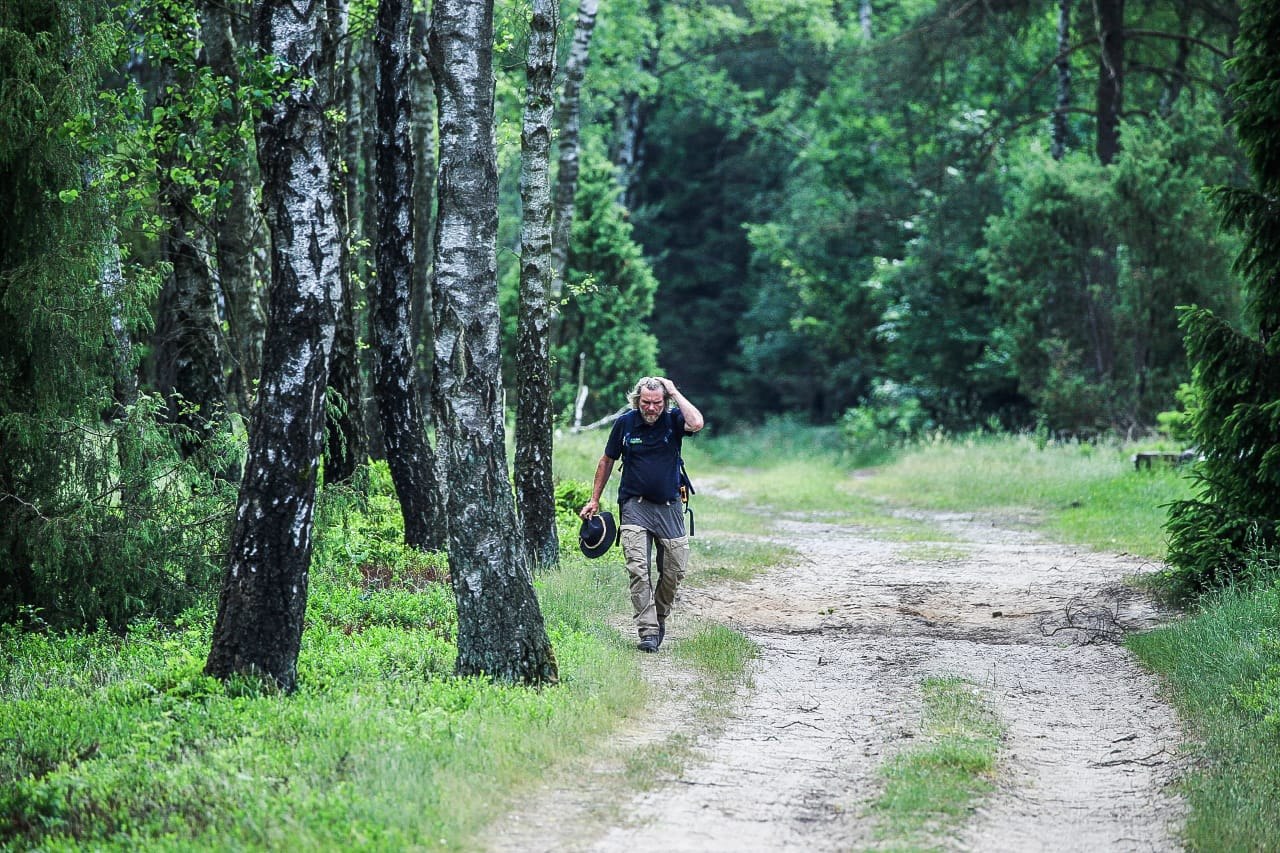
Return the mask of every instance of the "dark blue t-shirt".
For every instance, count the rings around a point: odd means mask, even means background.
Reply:
[[[631,497],[642,497],[651,501],[667,502],[679,500],[679,464],[682,440],[685,436],[685,418],[679,409],[671,409],[661,415],[652,426],[645,424],[642,415],[635,409],[616,419],[604,451],[609,458],[624,460],[618,496],[620,505]]]

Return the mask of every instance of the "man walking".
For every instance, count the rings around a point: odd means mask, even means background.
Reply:
[[[639,650],[656,653],[665,635],[665,624],[688,563],[689,548],[680,493],[680,454],[683,437],[698,432],[704,425],[703,415],[678,390],[672,381],[663,377],[643,377],[627,395],[630,409],[615,421],[595,475],[591,499],[581,508],[580,517],[588,520],[600,511],[599,501],[616,462],[621,458],[623,466],[618,496],[620,535],[628,573]],[[650,578],[650,552],[655,540],[658,550],[658,581],[655,587]]]

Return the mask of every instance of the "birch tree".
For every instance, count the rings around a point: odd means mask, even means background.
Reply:
[[[371,340],[374,351],[374,389],[386,455],[401,507],[406,545],[432,551],[444,547],[432,522],[435,493],[434,459],[415,379],[416,374],[411,296],[414,279],[414,157],[411,134],[410,48],[412,5],[408,0],[379,0],[374,44],[377,61],[376,107],[377,141],[376,182],[378,219],[375,276],[372,289]]]
[[[342,164],[344,155],[340,133],[329,134],[329,155],[334,181],[334,212],[341,236],[339,264],[341,288],[337,327],[330,371],[324,463],[325,483],[347,482],[369,456],[369,441],[365,423],[364,387],[357,329],[356,293],[351,246],[350,210],[345,192]],[[329,76],[333,104],[345,103],[351,81],[340,61],[351,39],[348,0],[326,0],[327,35],[321,67]]]
[[[551,255],[551,206],[549,176],[553,96],[558,18],[557,0],[533,0],[526,70],[527,84],[522,137],[521,193],[522,213],[517,365],[518,395],[516,430],[515,479],[527,555],[535,568],[558,563],[558,542],[552,469],[553,421],[549,364]]]
[[[598,8],[598,0],[580,0],[571,48],[565,66],[565,79],[555,122],[559,131],[558,150],[558,168],[554,196],[552,247],[552,261],[553,275],[551,293],[552,303],[558,304],[563,292],[572,232],[575,196],[579,171],[580,129],[580,91],[590,53],[590,49]]]
[[[239,673],[269,678],[287,693],[296,687],[296,667],[306,601],[317,474],[324,427],[324,395],[338,316],[340,235],[335,215],[327,122],[324,111],[330,99],[323,67],[325,16],[324,0],[285,4],[257,0],[253,11],[260,55],[276,57],[278,72],[290,77],[287,92],[260,117],[258,128],[258,155],[263,177],[263,199],[272,239],[270,304],[260,396],[252,421],[246,473],[242,482],[206,673],[224,679]]]
[[[190,141],[198,136],[202,119],[182,102],[196,84],[197,20],[193,10],[162,19],[146,43],[154,50],[155,74],[143,74],[155,87],[157,103],[153,128],[159,168],[159,205],[167,225],[160,249],[170,268],[159,301],[153,347],[156,387],[166,397],[169,420],[186,428],[181,444],[184,455],[195,453],[222,417],[226,399],[223,377],[223,343],[216,306],[217,288],[212,247],[202,217],[210,205],[200,194],[198,180],[206,172],[208,155]]]
[[[1051,122],[1051,156],[1056,160],[1062,160],[1067,150],[1069,134],[1069,125],[1067,112],[1070,107],[1071,99],[1070,37],[1071,33],[1070,22],[1071,0],[1058,0],[1058,19],[1057,36],[1058,54],[1055,60],[1056,92],[1055,110]]]
[[[435,0],[428,46],[438,105],[440,144],[435,253],[435,289],[438,452],[442,455],[447,478],[450,574],[458,610],[458,673],[524,683],[543,683],[557,680],[556,665],[533,588],[532,577],[521,541],[505,458],[496,268],[497,176],[494,130],[493,0]]]

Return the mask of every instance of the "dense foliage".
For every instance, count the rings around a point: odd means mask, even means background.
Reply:
[[[40,619],[54,624],[104,621],[118,627],[141,615],[189,606],[215,573],[227,506],[225,490],[207,475],[209,458],[181,460],[176,449],[181,433],[161,425],[156,398],[136,391],[130,331],[148,327],[147,300],[155,293],[155,279],[123,257],[116,228],[117,197],[106,191],[91,122],[101,76],[118,55],[122,33],[102,3],[30,2],[0,7],[0,128],[0,329],[0,524],[0,621],[40,610]],[[222,456],[231,451],[221,445],[207,451]]]
[[[1231,65],[1238,77],[1231,87],[1235,108],[1232,121],[1251,166],[1253,187],[1222,187],[1215,192],[1227,226],[1242,230],[1245,242],[1236,264],[1247,285],[1247,328],[1240,328],[1205,308],[1189,311],[1183,318],[1188,353],[1194,366],[1193,435],[1203,457],[1196,470],[1198,498],[1173,504],[1169,525],[1172,573],[1184,588],[1194,591],[1228,582],[1244,575],[1251,565],[1272,563],[1280,547],[1280,330],[1280,143],[1273,130],[1280,111],[1280,11],[1273,3],[1248,3],[1242,22],[1238,56]]]
[[[624,3],[605,12],[600,37],[627,48],[603,53],[588,75],[599,90],[592,126],[618,153],[627,150],[638,120],[642,162],[622,191],[659,282],[659,357],[716,421],[743,417],[737,399],[760,400],[745,416],[786,411],[829,422],[891,380],[943,427],[1034,424],[1075,435],[1150,427],[1188,373],[1180,348],[1175,306],[1194,301],[1233,317],[1237,284],[1222,258],[1232,249],[1206,211],[1199,187],[1226,180],[1240,169],[1240,156],[1221,126],[1228,57],[1236,26],[1232,5],[1189,1],[1128,7],[1118,154],[1100,163],[1097,153],[1098,23],[1088,4],[915,2],[882,7],[851,2]],[[1069,8],[1066,44],[1058,45],[1059,7]]]

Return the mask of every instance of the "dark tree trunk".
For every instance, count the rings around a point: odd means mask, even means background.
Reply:
[[[335,181],[333,192],[335,218],[341,235],[339,264],[341,287],[341,298],[330,371],[324,463],[324,479],[326,483],[348,482],[368,457],[368,439],[365,424],[364,389],[360,367],[354,287],[349,236],[349,219],[340,164],[343,158],[340,134],[334,133],[329,136],[331,173]],[[339,65],[340,47],[348,41],[348,13],[346,0],[327,0],[326,18],[328,35],[321,67],[331,76],[327,89],[333,93],[333,105],[345,103],[345,89],[351,84]]]
[[[1051,156],[1056,160],[1063,160],[1069,144],[1069,125],[1067,111],[1071,103],[1070,36],[1070,22],[1071,0],[1059,0],[1057,39],[1058,54],[1055,65],[1057,88],[1055,111],[1052,119]]]
[[[372,173],[376,154],[371,141],[374,133],[373,77],[374,73],[372,37],[357,38],[350,35],[341,41],[341,97],[346,115],[342,136],[342,149],[346,167],[343,177],[346,229],[347,267],[354,278],[352,296],[358,302],[368,295],[367,285],[374,266],[369,246],[374,237],[375,220]],[[362,415],[367,457],[382,459],[385,455],[376,405],[363,407]],[[360,352],[359,363],[363,377],[373,374],[372,351],[366,348]],[[357,312],[353,319],[356,329],[362,328],[368,316]]]
[[[183,428],[179,444],[185,457],[198,452],[225,413],[226,398],[223,380],[223,345],[217,309],[217,283],[207,231],[196,211],[195,192],[188,183],[162,178],[158,198],[168,227],[161,242],[162,258],[171,265],[156,307],[157,322],[151,345],[156,389],[166,398],[167,420]],[[156,139],[159,172],[164,175],[190,168],[181,153],[182,139],[196,131],[181,104],[174,101],[176,95],[190,87],[189,72],[180,70],[173,60],[162,60],[151,83],[156,93],[157,110],[166,109]],[[192,34],[183,32],[181,36],[192,39]]]
[[[230,186],[227,205],[217,212],[213,224],[218,274],[228,331],[226,354],[230,363],[228,393],[235,408],[246,418],[251,410],[254,384],[259,378],[266,319],[263,283],[267,237],[265,225],[254,199],[258,180],[251,147],[236,133],[227,133],[228,144],[235,147],[229,153],[225,182]],[[201,0],[201,33],[208,65],[217,75],[239,83],[240,73],[237,55],[246,27],[237,25],[230,6],[218,0]],[[219,111],[214,120],[225,132],[238,128],[246,121],[239,112]]]
[[[410,132],[412,102],[409,83],[411,15],[411,0],[379,0],[375,40],[377,61],[376,121],[378,132],[376,175],[378,210],[377,271],[372,289],[371,340],[374,353],[374,387],[386,455],[402,510],[406,545],[425,550],[442,550],[446,543],[436,538],[432,522],[435,492],[434,459],[416,385],[414,339],[411,322],[411,294],[414,268],[414,161]]]
[[[270,678],[286,693],[296,688],[296,666],[306,604],[317,474],[324,429],[324,399],[339,302],[339,231],[334,209],[328,122],[323,112],[331,94],[325,90],[324,47],[325,9],[323,0],[288,5],[260,0],[253,7],[258,51],[297,71],[289,91],[262,116],[258,129],[259,160],[264,180],[263,198],[272,237],[270,309],[259,400],[254,410],[246,472],[241,487],[206,674],[225,679],[240,673]]]
[[[520,187],[522,214],[517,366],[518,392],[516,431],[515,480],[527,556],[534,568],[556,565],[559,551],[552,466],[553,426],[549,364],[551,253],[551,206],[549,176],[552,120],[554,108],[552,83],[555,71],[558,0],[533,0],[526,73],[527,86],[522,138],[522,165]]]
[[[1124,70],[1124,0],[1095,0],[1098,19],[1098,36],[1100,44],[1100,58],[1096,105],[1097,118],[1096,151],[1100,163],[1107,165],[1111,164],[1119,152],[1120,146],[1119,138]]]
[[[435,0],[429,44],[439,112],[439,207],[436,225],[436,361],[439,444],[447,474],[450,574],[458,609],[458,673],[524,683],[554,682],[558,675],[523,550],[505,459],[496,267],[497,175],[494,141],[493,12],[492,0]]]
[[[164,257],[171,263],[171,272],[164,285],[157,308],[157,325],[153,341],[156,387],[166,398],[169,421],[188,430],[179,441],[184,455],[195,454],[209,437],[224,414],[226,399],[222,378],[222,344],[216,307],[217,284],[208,260],[211,255],[202,225],[195,217],[189,193],[171,185],[165,194],[170,229],[163,242]]]
[[[348,482],[368,457],[368,437],[365,423],[364,388],[361,373],[353,288],[348,269],[340,275],[341,292],[329,380],[331,395],[327,408],[324,456],[324,478],[326,483]],[[335,198],[335,219],[342,223],[345,218],[340,210],[342,203]],[[345,226],[339,233],[346,234]],[[349,254],[342,250],[343,258]]]

